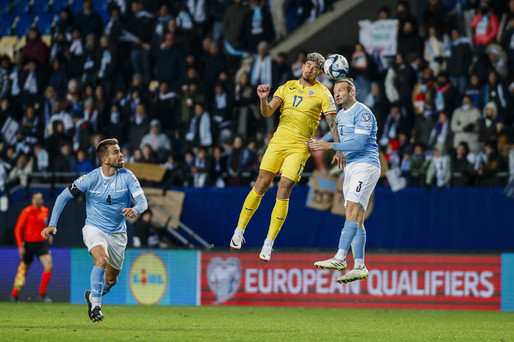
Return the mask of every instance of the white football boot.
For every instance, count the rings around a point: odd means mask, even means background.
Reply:
[[[266,262],[268,262],[270,259],[273,249],[272,249],[274,241],[268,238],[265,241],[259,256],[260,259]]]
[[[244,230],[240,228],[236,228],[231,240],[230,245],[231,248],[236,250],[240,250],[244,241],[244,236],[243,238],[244,232]]]
[[[369,272],[365,266],[361,267],[363,268],[355,268],[350,271],[346,274],[338,278],[336,281],[340,283],[347,283],[355,281],[355,280],[359,280],[367,278],[369,276]]]
[[[334,257],[332,258],[327,260],[319,261],[314,263],[314,266],[321,269],[331,269],[340,271],[345,270],[347,265],[345,260],[340,260]]]

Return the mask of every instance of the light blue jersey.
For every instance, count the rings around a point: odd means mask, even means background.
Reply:
[[[91,225],[107,233],[121,233],[126,231],[126,218],[123,214],[122,209],[131,207],[131,196],[137,200],[137,204],[133,209],[136,214],[139,214],[147,208],[147,203],[139,182],[135,176],[131,171],[124,168],[118,169],[114,176],[106,177],[100,167],[87,174],[76,179],[69,187],[65,189],[56,202],[49,225],[55,226],[65,203],[70,199],[84,194],[86,199],[86,216],[85,225]]]
[[[347,110],[341,109],[337,114],[336,118],[338,126],[338,132],[341,139],[341,143],[333,143],[333,150],[343,150],[348,164],[356,162],[363,163],[368,163],[380,167],[378,146],[376,142],[377,128],[376,118],[369,108],[360,102],[356,102]],[[355,142],[364,138],[363,135],[366,135],[363,146],[359,148],[353,148]],[[344,148],[349,146],[349,150]]]

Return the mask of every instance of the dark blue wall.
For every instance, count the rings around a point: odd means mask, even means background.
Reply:
[[[400,249],[437,249],[514,251],[514,201],[504,196],[501,188],[449,188],[440,193],[433,191],[428,194],[421,188],[409,188],[393,194],[389,188],[378,187],[376,191],[374,212],[366,223],[368,248]],[[238,219],[240,208],[250,188],[196,189],[192,188],[176,189],[186,193],[182,217],[183,222],[216,247],[227,247]],[[327,212],[310,209],[305,206],[308,186],[297,186],[293,189],[287,219],[275,243],[275,247],[316,248],[336,248],[344,218]],[[57,246],[82,246],[81,230],[85,217],[84,202],[72,201],[67,204],[59,223],[59,232],[55,240]],[[264,197],[245,234],[246,243],[243,247],[261,247],[267,233],[271,213],[275,200],[276,188],[272,188]],[[28,202],[17,202],[10,207],[7,222],[4,215],[0,214],[0,240],[2,244],[10,243],[17,215]],[[53,203],[47,202],[50,209]]]
[[[375,208],[366,224],[368,248],[405,249],[453,249],[514,250],[514,201],[503,195],[503,189],[495,188],[449,188],[440,193],[433,191],[428,194],[421,188],[408,188],[394,194],[389,188],[380,187],[376,189]],[[223,190],[215,189],[187,189],[182,220],[196,231],[210,243],[214,243],[218,247],[227,246],[237,222],[240,209],[249,189],[245,188],[228,188]],[[275,247],[305,247],[336,248],[344,218],[327,212],[310,209],[305,206],[308,186],[296,186],[292,193],[288,215],[283,227],[275,243]],[[248,225],[245,237],[247,247],[261,247],[267,233],[270,215],[275,201],[276,189],[271,189],[264,197],[258,210]]]

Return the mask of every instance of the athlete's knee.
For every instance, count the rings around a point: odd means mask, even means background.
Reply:
[[[53,269],[53,264],[51,260],[47,265],[44,265],[44,270],[48,272],[51,272]]]
[[[262,194],[266,193],[270,186],[272,180],[262,177],[258,177],[254,186],[255,190],[259,193]]]
[[[107,284],[112,287],[113,286],[117,283],[117,277],[113,277],[115,278],[106,278],[106,284]]]
[[[277,197],[281,199],[288,199],[294,186],[295,182],[287,178],[283,177],[280,180],[277,191]]]
[[[104,269],[107,267],[109,259],[107,255],[100,255],[95,258],[95,266],[100,268]]]
[[[351,202],[347,202],[347,205],[345,211],[346,220],[361,223],[362,221],[362,217],[364,213],[361,206],[357,203]]]

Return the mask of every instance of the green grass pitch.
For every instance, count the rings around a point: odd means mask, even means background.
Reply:
[[[127,306],[105,305],[104,310],[105,320],[99,323],[91,323],[88,318],[86,305],[26,303],[0,303],[0,341],[144,341],[324,341],[514,341],[514,312],[445,311],[431,310],[344,309],[277,307],[236,307],[232,306],[188,307],[166,306]]]

